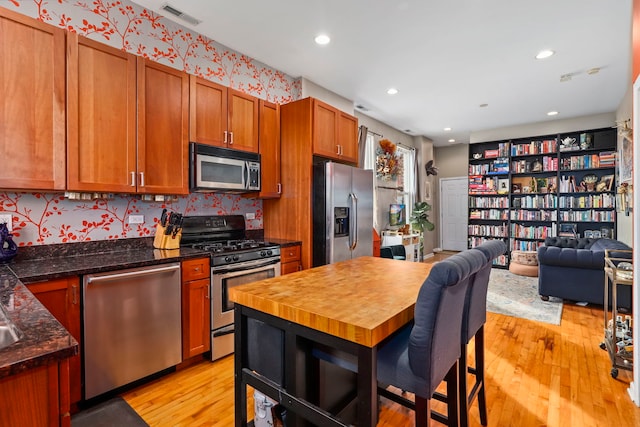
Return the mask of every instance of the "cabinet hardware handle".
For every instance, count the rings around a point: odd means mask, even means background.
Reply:
[[[224,134],[224,141],[222,141],[226,144],[228,141],[228,133],[225,129]]]
[[[195,267],[194,270],[195,272],[199,272],[200,271],[199,267]]]
[[[140,176],[141,186],[144,187],[145,185],[144,172],[140,172]]]
[[[174,265],[172,264],[168,266],[149,269],[138,270],[122,273],[118,273],[100,276],[89,276],[87,279],[87,284],[95,283],[101,281],[107,281],[119,279],[123,278],[134,277],[151,274],[161,273],[168,272],[172,272],[180,269],[180,265],[176,264]]]
[[[337,149],[337,150],[336,154],[339,155],[340,155],[340,145],[336,145]]]
[[[136,178],[135,175],[135,171],[132,171],[130,172],[131,176],[131,184],[129,184],[133,187],[135,187],[136,183],[135,182]]]
[[[234,143],[233,138],[233,132],[231,131],[229,132],[230,136],[230,140],[229,144],[232,145]]]
[[[78,302],[77,297],[78,286],[76,285],[72,285],[72,303],[73,305],[77,305]]]
[[[205,298],[208,299],[210,299],[210,285],[207,285],[207,290]]]
[[[282,185],[283,184],[279,183],[277,185],[277,192],[278,194],[282,194]]]
[[[343,155],[343,149],[341,145],[337,146],[339,147],[339,152],[340,150],[339,154],[342,155]]]

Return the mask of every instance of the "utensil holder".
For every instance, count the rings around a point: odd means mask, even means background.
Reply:
[[[161,249],[179,249],[180,243],[182,233],[181,229],[176,233],[165,234],[167,228],[157,223],[156,231],[153,244],[154,248]]]

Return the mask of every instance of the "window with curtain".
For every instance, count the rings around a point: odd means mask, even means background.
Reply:
[[[397,192],[398,202],[405,204],[406,208],[407,221],[411,214],[416,198],[416,150],[397,145],[396,153],[403,158],[403,170],[397,179],[397,184],[402,187],[402,190]],[[376,151],[380,137],[382,137],[368,131],[365,144],[363,169],[376,170]],[[376,202],[376,192],[374,192],[374,218],[378,219],[378,211],[379,207]]]

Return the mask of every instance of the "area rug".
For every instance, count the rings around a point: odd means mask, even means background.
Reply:
[[[516,275],[504,269],[493,268],[491,272],[487,297],[487,310],[491,312],[516,317],[548,323],[556,325],[560,325],[563,304],[561,298],[550,297],[548,302],[542,301],[538,293],[538,278]]]
[[[129,405],[125,400],[120,397],[116,397],[73,415],[71,419],[71,427],[113,427],[117,426],[136,427],[148,427],[148,425]]]

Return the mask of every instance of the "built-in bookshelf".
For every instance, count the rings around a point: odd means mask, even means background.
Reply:
[[[503,239],[511,251],[516,250],[534,251],[544,243],[545,238],[558,235],[581,237],[615,237],[616,210],[615,183],[616,149],[616,131],[608,128],[474,144],[469,145],[469,210],[468,247],[474,247],[489,239]],[[493,263],[502,267],[508,266],[509,254]]]

